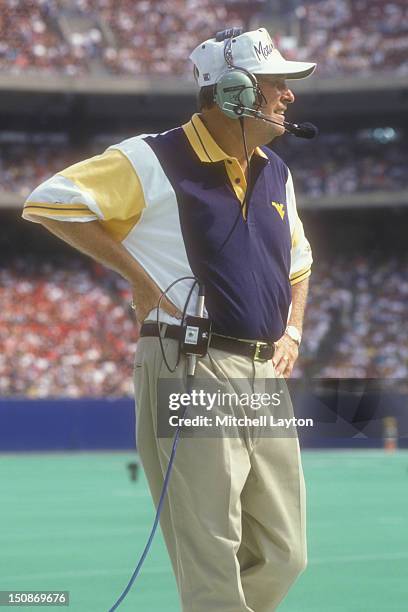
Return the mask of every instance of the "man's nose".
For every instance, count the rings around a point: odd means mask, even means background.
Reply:
[[[292,90],[288,87],[286,87],[284,91],[282,93],[282,99],[288,104],[293,103],[295,100],[295,96]]]

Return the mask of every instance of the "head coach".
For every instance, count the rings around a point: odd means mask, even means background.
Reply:
[[[213,327],[206,356],[198,360],[197,377],[253,380],[289,378],[298,355],[312,256],[297,210],[292,178],[286,164],[266,145],[286,132],[300,128],[285,121],[285,110],[295,99],[287,80],[308,77],[316,64],[284,60],[264,28],[245,33],[230,29],[200,44],[190,55],[199,89],[199,112],[186,124],[161,134],[136,136],[112,146],[102,154],[69,167],[38,186],[26,201],[22,217],[40,224],[69,244],[122,275],[133,286],[135,315],[142,325],[135,363],[135,389],[137,409],[137,443],[154,501],[158,502],[172,442],[157,436],[157,382],[162,378],[183,378],[187,369],[184,355],[170,373],[165,365],[177,363],[180,317],[190,292],[193,277],[201,279],[206,288],[205,309]],[[243,437],[185,438],[180,441],[161,519],[161,526],[177,582],[183,612],[273,612],[306,564],[305,505],[304,481],[297,436],[253,439],[250,432]],[[186,311],[194,315],[198,288],[194,289]],[[160,326],[156,322],[156,309],[160,296]],[[165,297],[162,293],[179,278]]]

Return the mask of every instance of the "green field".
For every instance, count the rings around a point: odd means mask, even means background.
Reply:
[[[135,458],[131,453],[20,455],[1,455],[0,460],[1,501],[0,558],[0,590],[70,590],[70,608],[47,607],[51,610],[68,609],[77,612],[107,612],[126,586],[145,543],[154,515],[145,480],[141,472],[136,483],[131,481],[126,465]],[[308,496],[309,566],[278,610],[286,612],[387,612],[408,610],[408,453],[402,451],[389,456],[381,451],[305,451],[303,457]],[[178,612],[179,608],[175,584],[160,533],[138,579],[119,611]]]

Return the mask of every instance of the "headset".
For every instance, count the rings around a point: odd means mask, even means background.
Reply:
[[[243,33],[243,29],[234,27],[216,33],[216,42],[220,42],[224,41],[224,56],[227,68],[220,76],[215,85],[214,94],[214,101],[218,106],[229,118],[238,119],[242,116],[245,108],[249,108],[255,111],[259,111],[262,106],[267,102],[265,97],[255,76],[244,68],[237,66],[233,63],[233,54],[232,50],[236,37]],[[226,105],[231,105],[234,107],[229,109]]]
[[[307,139],[314,138],[318,133],[318,128],[309,122],[297,124],[286,121],[278,122],[270,116],[263,114],[260,110],[267,102],[255,75],[242,67],[236,66],[233,62],[232,48],[237,36],[243,33],[243,28],[230,28],[216,34],[216,42],[224,42],[224,56],[227,67],[215,83],[214,92],[214,101],[223,113],[231,119],[240,119],[244,141],[243,117],[250,117],[283,127],[286,132],[294,136]]]

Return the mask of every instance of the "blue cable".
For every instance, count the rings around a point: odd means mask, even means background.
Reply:
[[[148,539],[142,554],[130,580],[124,591],[109,611],[110,612],[114,612],[125,598],[130,590],[137,577],[150,549],[153,540],[158,526],[161,513],[168,486],[179,440],[182,426],[180,424],[177,428],[174,439],[171,453],[164,480],[154,522]],[[191,392],[192,385],[194,377],[187,375],[187,392]],[[183,418],[187,410],[187,405],[182,414]]]
[[[150,548],[157,529],[164,501],[168,486],[170,476],[180,435],[181,426],[178,426],[176,432],[170,457],[165,477],[161,494],[156,513],[156,515],[151,532],[143,552],[128,584],[120,597],[109,611],[112,612],[117,609],[120,604],[127,595],[136,579],[145,560]]]

